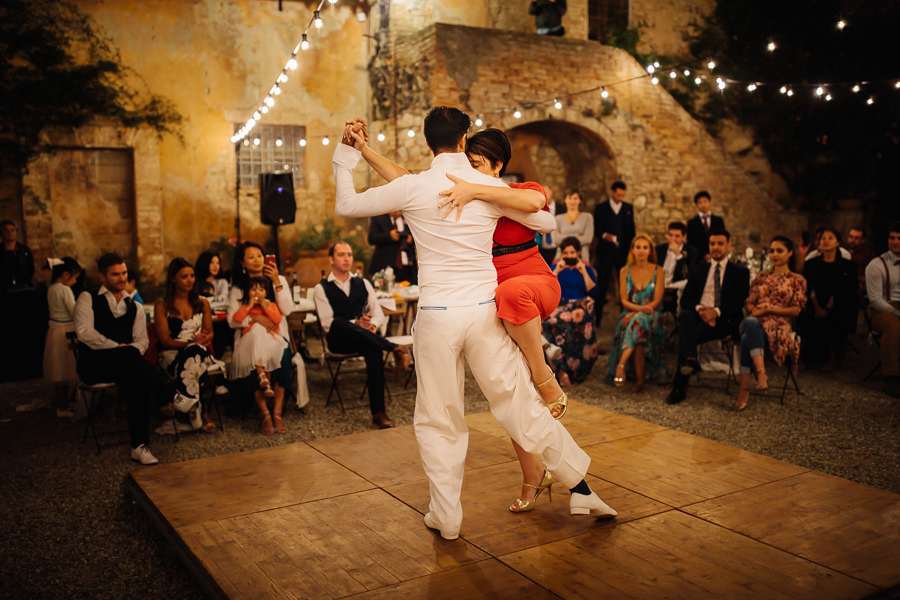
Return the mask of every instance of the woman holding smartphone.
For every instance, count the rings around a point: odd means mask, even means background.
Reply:
[[[235,252],[233,272],[233,286],[230,292],[227,314],[229,324],[235,331],[234,354],[238,354],[243,330],[254,324],[259,324],[270,332],[289,340],[287,318],[295,309],[290,289],[285,278],[278,273],[275,255],[265,255],[261,246],[254,242],[244,242]],[[260,385],[260,381],[255,371],[243,379],[246,383],[248,392],[252,393],[262,416],[261,430],[263,434],[286,433],[287,429],[282,418],[285,390],[290,384],[291,362],[290,345],[283,350],[280,358],[281,368],[272,371],[269,377],[273,392],[273,412],[269,413],[266,396]],[[234,316],[245,302],[243,290],[248,287],[247,282],[254,277],[263,277],[266,281],[266,300],[275,303],[282,316],[279,322],[275,323],[266,314],[248,314],[243,320],[235,321]]]
[[[543,323],[544,336],[562,349],[562,355],[555,361],[561,385],[566,386],[583,382],[590,372],[598,355],[595,327],[595,304],[599,289],[596,283],[596,272],[580,258],[582,247],[577,237],[566,237],[559,244],[561,258],[555,264],[553,272],[557,277],[561,288],[561,303]]]

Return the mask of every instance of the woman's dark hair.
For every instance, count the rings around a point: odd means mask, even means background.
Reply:
[[[423,129],[427,144],[433,152],[444,151],[455,151],[460,141],[471,127],[471,119],[467,114],[454,107],[442,106],[435,106],[429,112],[424,121]]]
[[[167,269],[164,298],[167,310],[171,309],[174,305],[175,289],[175,279],[179,271],[185,268],[191,268],[193,271],[193,265],[185,258],[179,257],[172,260]],[[196,276],[194,285],[188,293],[188,302],[195,313],[203,311],[203,303],[200,298]]]
[[[66,273],[73,275],[83,272],[83,269],[80,265],[74,258],[66,256],[62,258],[62,264],[56,265],[52,268],[51,275],[51,282],[54,282]]]
[[[580,199],[581,198],[581,194],[579,189],[577,188],[571,188],[566,191],[565,196],[578,195]]]
[[[568,247],[574,247],[575,251],[580,253],[582,248],[582,244],[575,236],[570,236],[565,238],[560,242],[558,247],[561,252]]]
[[[265,251],[261,245],[252,241],[245,241],[236,250],[234,256],[232,275],[232,282],[234,286],[241,290],[248,289],[247,284],[249,276],[242,264],[246,250],[251,247],[256,248],[265,256]],[[266,278],[267,283],[266,287],[267,293],[267,298],[271,301],[275,300],[274,287],[270,279]]]
[[[466,156],[481,156],[487,159],[492,168],[497,163],[501,164],[499,175],[502,177],[511,158],[511,148],[508,138],[504,132],[495,128],[488,128],[474,134],[467,139],[466,146]]]
[[[255,276],[247,278],[245,285],[241,288],[242,292],[242,300],[248,298],[250,289],[256,285],[260,286],[265,290],[268,298],[268,291],[272,288],[271,281],[269,278],[262,276]]]
[[[839,244],[842,242],[842,237],[839,231],[833,227],[827,226],[819,227],[819,231],[817,231],[820,239],[822,234],[826,233],[824,232],[829,232],[833,234]]]
[[[794,249],[794,245],[793,241],[789,238],[782,235],[778,235],[773,237],[770,244],[777,242],[781,244],[786,248],[787,252],[791,254],[788,261],[788,267],[790,271],[794,271],[795,261]]]
[[[213,258],[218,258],[220,263],[220,268],[219,273],[216,277],[217,279],[222,278],[221,275],[224,270],[219,253],[211,250],[208,250],[201,253],[198,257],[194,265],[196,278],[198,282],[206,282],[208,277],[210,276],[210,265]]]

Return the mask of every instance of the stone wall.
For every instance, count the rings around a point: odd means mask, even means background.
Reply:
[[[430,73],[427,89],[420,91],[414,105],[442,104],[457,105],[472,115],[484,115],[485,125],[515,132],[537,124],[551,124],[536,130],[553,143],[554,131],[573,130],[586,140],[580,159],[564,142],[556,143],[555,151],[565,153],[566,186],[578,186],[592,191],[584,197],[586,211],[604,199],[611,180],[621,177],[628,185],[628,199],[636,205],[637,227],[662,242],[668,221],[686,220],[694,215],[693,193],[704,188],[712,193],[715,212],[724,216],[738,247],[761,242],[778,233],[797,234],[805,222],[805,215],[787,211],[730,157],[661,87],[652,85],[640,65],[622,51],[591,42],[439,24],[397,42],[393,51],[398,73],[414,64]],[[421,137],[391,136],[377,148],[415,171],[427,168],[431,159]],[[554,95],[588,89],[619,81],[628,82],[609,87],[610,99],[602,101],[598,91],[571,97],[559,111],[551,103]],[[532,160],[539,181],[545,174],[559,191],[559,169],[554,160]],[[417,108],[404,111],[396,119],[396,130],[402,131],[411,126],[420,127],[424,111]],[[372,124],[375,130],[393,130],[395,122],[387,121]],[[534,141],[537,155],[547,152],[544,141]],[[515,106],[519,107],[523,116],[517,120],[509,109]]]
[[[631,0],[630,26],[641,28],[641,41],[637,49],[643,53],[654,53],[673,56],[684,54],[687,50],[686,36],[695,32],[698,25],[703,25],[704,19],[712,14],[716,5],[716,0]]]

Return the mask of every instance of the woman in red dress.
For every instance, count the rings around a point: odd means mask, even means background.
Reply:
[[[552,415],[558,419],[566,413],[567,396],[559,385],[551,368],[546,364],[541,337],[541,322],[559,305],[560,291],[558,280],[541,256],[535,242],[535,232],[510,219],[501,218],[494,233],[493,260],[498,273],[498,286],[495,293],[498,315],[507,331],[523,353],[532,373],[532,379]],[[449,216],[455,208],[457,220],[465,204],[476,198],[499,205],[524,211],[547,210],[545,193],[539,184],[530,182],[503,187],[472,184],[448,174],[455,186],[441,193],[444,198],[438,207],[448,207],[443,216]],[[511,150],[507,136],[499,129],[487,129],[476,133],[467,140],[466,152],[474,169],[498,178],[502,176],[511,157]],[[537,457],[526,452],[513,441],[524,476],[522,492],[509,508],[512,512],[526,512],[532,510],[539,495],[554,482]],[[345,138],[353,140],[369,165],[388,182],[409,172],[374,152],[364,144],[365,130],[362,121],[350,121],[345,130]]]

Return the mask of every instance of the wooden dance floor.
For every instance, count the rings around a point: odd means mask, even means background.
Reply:
[[[132,490],[212,596],[226,598],[516,598],[713,598],[863,598],[900,585],[900,496],[582,404],[572,403],[565,424],[593,459],[588,482],[620,515],[610,522],[568,515],[568,490],[558,489],[550,502],[543,496],[532,513],[512,514],[506,508],[519,490],[521,475],[510,443],[489,413],[469,415],[470,440],[463,492],[464,519],[459,540],[447,542],[422,525],[429,495],[411,426],[141,469],[130,474]]]

